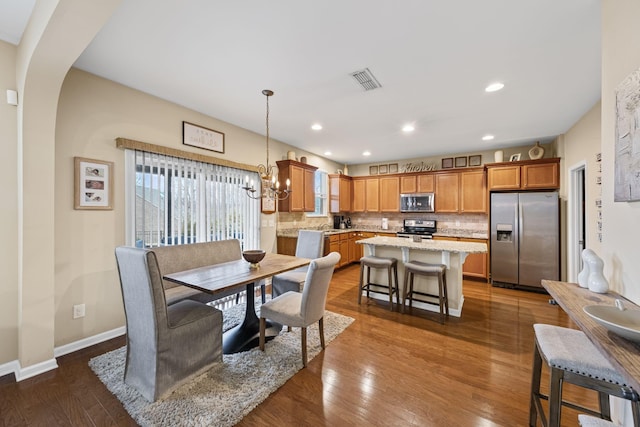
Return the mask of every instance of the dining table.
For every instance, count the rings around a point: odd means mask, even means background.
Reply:
[[[636,310],[640,311],[640,307],[612,290],[606,293],[595,293],[574,283],[546,280],[542,280],[542,284],[553,299],[568,315],[573,322],[579,327],[606,358],[626,380],[628,385],[640,392],[640,345],[610,331],[595,320],[584,311],[584,307],[590,305],[600,305],[615,306],[617,300],[621,300],[625,310]]]
[[[262,280],[284,272],[308,265],[312,259],[280,254],[267,253],[262,261],[255,267],[243,259],[168,274],[164,276],[166,280],[195,289],[213,294],[229,288],[246,285],[246,307],[243,321],[223,334],[223,354],[231,354],[246,351],[259,345],[259,321],[255,308],[255,286],[259,285]],[[268,321],[265,335],[267,340],[272,339],[279,334],[283,325]]]

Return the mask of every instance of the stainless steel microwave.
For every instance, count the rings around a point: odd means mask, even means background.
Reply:
[[[434,212],[434,193],[412,193],[408,194],[400,194],[400,212]]]

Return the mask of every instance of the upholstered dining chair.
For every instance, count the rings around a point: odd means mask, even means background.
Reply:
[[[335,266],[340,259],[340,254],[334,251],[325,257],[313,260],[309,265],[302,293],[290,291],[274,298],[261,306],[260,323],[260,349],[264,352],[266,319],[292,327],[301,327],[301,342],[303,366],[307,366],[307,347],[306,343],[307,333],[307,327],[318,321],[320,339],[322,348],[325,348],[323,320],[328,289]]]
[[[131,247],[118,247],[115,251],[125,311],[127,334],[126,363],[124,377],[124,382],[133,387],[147,400],[151,402],[165,397],[182,384],[210,368],[214,363],[222,361],[222,312],[203,303],[191,300],[183,300],[167,306],[161,276],[154,250]]]
[[[312,230],[300,230],[298,236],[295,255],[303,258],[316,259],[322,257],[324,250],[324,232]],[[300,292],[305,282],[308,266],[304,266],[294,270],[273,276],[272,281],[272,297],[276,297],[290,291]]]

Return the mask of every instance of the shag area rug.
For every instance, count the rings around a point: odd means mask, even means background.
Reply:
[[[256,348],[246,352],[223,356],[223,362],[179,388],[163,400],[149,403],[133,388],[123,382],[126,347],[121,348],[91,359],[89,365],[104,384],[122,402],[124,407],[136,422],[143,426],[233,426],[302,368],[300,330],[294,327],[289,333],[285,327],[276,338],[266,343],[265,353]],[[324,319],[325,339],[328,344],[353,322],[353,318],[326,311]],[[239,304],[224,311],[224,321],[223,330],[227,330],[240,322],[244,316],[245,304]],[[312,360],[321,350],[317,323],[307,329],[308,359]]]

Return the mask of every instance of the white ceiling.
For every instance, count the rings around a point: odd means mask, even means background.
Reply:
[[[600,42],[600,0],[403,0],[399,1],[331,0],[316,2],[295,0],[249,1],[193,0],[184,1],[124,0],[117,11],[76,63],[76,67],[264,135],[265,131],[265,100],[261,89],[271,89],[276,93],[270,100],[271,137],[322,156],[329,149],[335,161],[354,164],[487,150],[548,140],[565,132],[599,100],[601,75]],[[16,44],[26,21],[10,16],[24,14],[24,5],[34,4],[32,0],[0,0],[0,38]],[[373,91],[364,91],[349,74],[368,66],[383,87]],[[506,84],[502,91],[486,94],[483,88],[496,80]],[[403,134],[401,126],[412,122],[417,130],[410,135]],[[319,132],[309,129],[314,121],[325,127]],[[492,142],[481,141],[484,134],[496,135]],[[362,157],[364,149],[372,152],[369,158]]]

